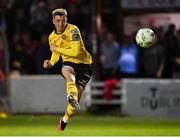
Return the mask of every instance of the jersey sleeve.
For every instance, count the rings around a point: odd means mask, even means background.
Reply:
[[[58,62],[60,58],[60,54],[57,52],[52,52],[50,62],[53,67],[57,62]]]
[[[71,29],[70,34],[71,42],[75,42],[76,40],[76,42],[81,40],[80,33],[79,29],[76,27],[75,27]]]
[[[60,53],[56,52],[52,52],[50,60],[50,62],[53,66],[59,61],[60,57]],[[50,36],[49,36],[48,40],[49,42],[49,46],[52,46],[53,44],[53,43]]]

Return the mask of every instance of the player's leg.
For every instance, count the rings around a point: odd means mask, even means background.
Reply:
[[[80,103],[80,101],[82,94],[84,90],[84,87],[80,85],[76,85],[78,92],[78,103]]]
[[[57,130],[60,131],[64,130],[67,124],[67,123],[74,114],[76,112],[74,108],[69,104],[67,108],[67,110],[63,118],[60,120],[59,125]],[[78,102],[80,102],[81,97],[84,90],[84,87],[80,85],[75,85],[77,86],[78,94]]]
[[[73,107],[69,104],[68,104],[66,112],[64,116],[62,116],[64,117],[60,119],[58,126],[57,131],[63,131],[65,128],[68,122],[75,112],[76,112]]]
[[[79,109],[79,105],[77,99],[78,101],[78,92],[75,82],[76,78],[75,80],[75,73],[73,68],[69,66],[64,66],[62,69],[62,73],[64,77],[66,80],[66,86],[67,96],[69,103],[67,107],[67,110],[63,118],[60,120],[59,125],[57,129],[59,131],[64,130],[67,124],[67,123],[74,113]]]
[[[63,118],[60,122],[63,121],[61,122],[65,122],[61,124],[66,126],[67,123],[74,114],[76,112],[74,108],[69,104],[68,104],[66,113],[65,114]],[[80,99],[82,95],[84,88],[82,86],[76,85],[77,86],[78,94],[78,104],[80,101]],[[64,131],[65,126],[63,129]]]
[[[69,104],[67,107],[67,110],[64,116],[64,120],[68,122],[74,113],[76,112],[74,108]],[[76,85],[78,92],[78,99],[77,100],[79,104],[80,100],[80,99],[82,95],[84,88],[82,86],[78,85]]]
[[[83,67],[80,67],[79,71],[76,70],[76,76],[75,78],[75,73],[73,68],[68,66],[67,67],[63,67],[62,71],[63,75],[67,81],[67,92],[69,88],[68,87],[68,82],[70,82],[74,84],[72,85],[76,88],[77,94],[74,95],[78,95],[76,97],[77,100],[75,101],[79,102],[86,85],[90,79],[91,73],[91,69],[83,69]],[[64,127],[65,129],[67,123],[72,116],[75,112],[75,109],[71,106],[74,106],[69,104],[67,108],[67,110],[64,116],[61,120],[59,125],[60,125],[62,126],[58,126],[62,129],[60,130],[64,130]],[[75,84],[76,82],[76,86]],[[74,89],[73,91],[75,91]]]
[[[66,88],[67,94],[67,98],[69,103],[75,110],[75,111],[79,110],[80,107],[79,106],[78,101],[77,103],[78,97],[78,91],[76,86],[76,82],[75,73],[73,68],[69,66],[64,66],[62,69],[62,73],[66,80],[66,86],[67,90]]]

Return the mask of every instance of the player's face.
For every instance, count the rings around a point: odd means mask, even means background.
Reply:
[[[65,16],[61,16],[57,15],[53,17],[53,23],[56,29],[56,31],[60,33],[61,32],[65,29],[64,28],[66,25],[67,20]]]

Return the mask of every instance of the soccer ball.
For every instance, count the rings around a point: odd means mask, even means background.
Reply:
[[[135,38],[137,43],[140,47],[147,48],[153,45],[155,41],[156,37],[155,34],[152,29],[148,28],[141,28],[137,33]]]

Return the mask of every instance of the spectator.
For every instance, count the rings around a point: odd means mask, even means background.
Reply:
[[[21,38],[23,40],[24,46],[26,53],[33,59],[31,60],[35,60],[35,58],[39,49],[39,45],[37,41],[36,43],[36,40],[32,40],[32,39],[29,33],[28,32],[24,32],[20,35],[22,35]]]
[[[13,20],[14,24],[13,25],[15,29],[15,32],[20,32],[29,27],[28,20],[26,19],[25,10],[22,8],[17,8],[15,11],[15,16],[13,16],[13,18],[14,22]]]
[[[139,50],[137,46],[134,42],[134,40],[132,36],[125,36],[124,40],[125,40],[123,45],[120,47],[119,54],[119,58],[118,62],[120,78],[129,78],[136,77],[138,76],[139,68]]]
[[[147,49],[143,49],[142,51],[141,62],[142,60],[143,69],[145,76],[145,77],[150,78],[158,78],[162,77],[162,72],[164,64],[164,53],[163,46],[159,38],[162,38],[160,37],[159,37],[161,33],[158,32],[158,29],[155,30],[155,31],[157,38],[157,40],[153,46]]]
[[[176,41],[175,48],[174,52],[175,50],[174,54],[175,52],[174,56],[175,60],[174,58],[174,71],[173,69],[174,74],[173,77],[178,78],[180,78],[180,30],[178,30],[176,36]]]
[[[13,49],[10,57],[11,64],[10,62],[11,70],[12,72],[17,71],[21,74],[29,74],[33,73],[32,66],[32,61],[30,57],[31,56],[27,56],[29,55],[25,52],[24,45],[23,41],[17,41],[19,42],[15,43],[14,47],[14,51]]]
[[[34,39],[39,38],[41,37],[39,35],[44,32],[44,30],[48,28],[47,25],[48,25],[49,11],[47,5],[44,1],[34,1],[31,6],[30,11],[30,17],[31,15],[30,23],[32,30],[32,34],[33,32]]]
[[[40,43],[40,47],[36,57],[36,62],[37,70],[38,74],[47,74],[50,72],[42,67],[43,62],[47,57],[48,54],[50,58],[50,54],[51,55],[49,48],[48,41],[48,35],[46,34],[42,34]]]
[[[173,76],[173,63],[175,51],[174,50],[176,42],[175,33],[175,26],[174,24],[170,24],[168,27],[168,29],[164,36],[164,49],[165,53],[164,51],[165,55],[164,66],[162,74],[163,79],[164,78],[172,78]]]
[[[104,42],[102,42],[101,47],[101,54],[100,58],[102,66],[102,70],[101,79],[104,80],[105,80],[116,77],[117,71],[118,60],[119,52],[119,45],[114,39],[114,35],[110,32],[106,34],[106,38]]]

